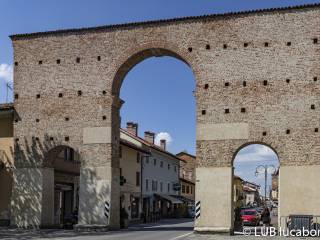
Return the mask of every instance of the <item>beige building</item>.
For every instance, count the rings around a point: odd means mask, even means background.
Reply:
[[[195,183],[186,179],[182,178],[180,178],[180,195],[186,198],[191,200],[190,203],[195,201]]]
[[[271,198],[274,202],[278,203],[279,193],[279,167],[276,172],[273,174],[272,175],[272,181],[271,192],[271,196],[270,196]]]
[[[144,138],[138,137],[138,124],[136,123],[128,122],[126,130],[120,129],[121,143],[122,145],[124,141],[132,143],[140,152],[141,172],[142,212],[144,217],[144,221],[151,221],[160,218],[173,217],[179,215],[179,208],[183,201],[179,199],[179,170],[180,158],[168,151],[166,147],[166,142],[164,139],[160,140],[160,146],[155,144],[155,133],[147,130],[144,134]],[[134,154],[132,156],[133,159]]]
[[[142,186],[142,163],[144,156],[149,153],[146,146],[138,142],[128,134],[127,130],[121,129],[120,132],[120,148],[119,152],[120,158],[120,196],[121,208],[125,209],[128,215],[128,219],[130,222],[139,221],[141,220],[142,204],[142,194],[141,190]],[[128,123],[128,128],[131,124],[135,123]]]
[[[185,151],[179,152],[181,153],[175,154],[182,160],[180,163],[180,178],[182,178],[192,182],[195,183],[195,180],[196,158],[194,155],[190,154]]]
[[[233,181],[233,185],[234,191],[233,196],[234,208],[239,208],[245,205],[245,194],[243,190],[243,179],[238,176],[234,175]]]
[[[13,104],[0,104],[0,225],[8,225],[10,218],[10,205],[12,188],[13,176],[13,154],[14,150],[13,131],[13,123],[14,111]]]
[[[180,191],[180,195],[186,198],[186,199],[190,199],[191,201],[189,204],[194,202],[195,198],[195,180],[196,158],[194,155],[190,154],[185,151],[183,151],[175,155],[177,156],[181,159],[180,164],[180,173],[179,171],[180,177],[180,184],[181,188]]]
[[[260,186],[254,183],[246,181],[244,181],[243,184],[243,189],[245,197],[245,205],[250,206],[254,205],[258,205],[258,207],[261,203],[261,200],[259,190],[260,190]]]

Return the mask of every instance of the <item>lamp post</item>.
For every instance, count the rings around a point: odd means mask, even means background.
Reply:
[[[276,169],[274,165],[260,165],[256,167],[255,176],[257,177],[260,173],[264,173],[265,177],[265,193],[264,200],[266,204],[267,188],[267,183],[268,169],[270,174],[274,173]]]

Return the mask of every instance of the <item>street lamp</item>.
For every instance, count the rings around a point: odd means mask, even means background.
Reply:
[[[265,196],[264,200],[266,204],[267,188],[267,177],[268,173],[272,174],[275,173],[276,169],[274,165],[258,165],[256,169],[255,174],[256,178],[259,174],[264,173],[265,175],[265,191],[264,198]]]

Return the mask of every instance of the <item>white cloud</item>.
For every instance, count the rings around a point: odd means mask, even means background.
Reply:
[[[161,132],[157,134],[155,138],[155,144],[160,146],[160,141],[161,139],[165,139],[166,141],[167,146],[171,144],[173,140],[171,136],[168,132]]]
[[[2,79],[6,81],[6,82],[10,82],[10,84],[13,80],[13,69],[12,65],[6,64],[7,63],[3,63],[1,64],[0,65],[0,79]]]
[[[243,173],[245,172],[235,169],[234,175],[241,177],[245,174]]]
[[[254,144],[256,145],[250,145],[241,150],[237,155],[235,159],[235,162],[239,163],[240,162],[255,162],[264,161],[273,160],[277,159],[276,153],[270,148],[266,146],[262,145]]]

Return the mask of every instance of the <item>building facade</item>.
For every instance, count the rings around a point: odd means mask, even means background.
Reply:
[[[185,198],[190,200],[189,204],[193,204],[195,199],[195,183],[191,181],[187,180],[183,178],[180,178],[180,195],[184,197]]]
[[[244,185],[243,187],[244,180],[238,176],[235,175],[233,180],[233,184],[234,190],[233,194],[234,208],[240,208],[246,205],[246,196],[244,192]]]
[[[13,129],[14,109],[12,104],[0,104],[0,225],[9,225],[11,207],[10,205],[12,189],[13,180],[14,152]]]
[[[145,132],[144,138],[138,137],[138,124],[136,123],[128,122],[126,130],[121,129],[121,144],[122,146],[125,142],[129,143],[136,148],[135,152],[132,150],[131,162],[136,164],[134,166],[130,165],[125,162],[121,163],[123,159],[122,157],[119,164],[124,166],[121,170],[123,176],[127,179],[128,174],[125,174],[124,170],[126,165],[126,172],[130,171],[136,187],[139,180],[140,192],[135,194],[140,196],[136,198],[140,205],[140,214],[144,221],[151,221],[161,217],[173,217],[178,211],[179,206],[183,202],[174,196],[179,196],[179,163],[180,159],[173,154],[167,151],[165,140],[161,140],[161,145],[157,146],[154,141],[155,139],[155,134],[149,131]],[[123,145],[122,148],[122,152],[124,150]]]
[[[179,158],[183,160],[180,164],[180,178],[182,178],[192,182],[195,183],[196,178],[195,174],[196,166],[196,158],[195,156],[184,151],[177,154],[176,154]]]
[[[279,167],[273,175],[272,173],[272,179],[271,194],[270,199],[275,202],[278,203],[279,193]]]
[[[259,206],[261,205],[260,190],[260,186],[254,183],[246,181],[244,181],[243,184],[243,190],[245,197],[245,205],[248,206]]]
[[[175,155],[177,156],[181,159],[180,164],[180,183],[181,187],[180,191],[180,195],[186,198],[186,199],[190,199],[189,205],[194,203],[195,197],[195,183],[196,175],[195,177],[196,163],[196,158],[194,155],[190,154],[185,151],[184,151],[177,154]]]
[[[145,145],[138,141],[129,134],[131,122],[127,126],[127,131],[123,129],[120,130],[120,148],[119,152],[120,162],[120,197],[121,207],[127,212],[128,216],[128,220],[131,222],[140,222],[142,215],[142,190],[141,192],[142,184],[142,161],[144,156],[150,152]]]

